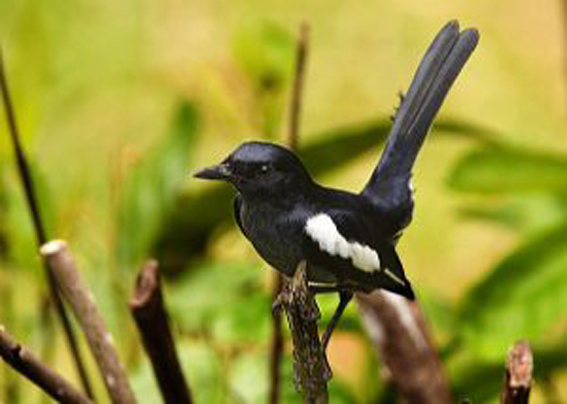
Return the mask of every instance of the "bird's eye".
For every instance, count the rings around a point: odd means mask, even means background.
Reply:
[[[262,174],[266,173],[270,170],[270,166],[268,164],[265,164],[261,165],[260,170]]]

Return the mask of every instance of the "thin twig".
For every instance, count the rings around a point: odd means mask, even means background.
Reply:
[[[448,404],[454,402],[445,373],[428,332],[421,310],[416,302],[411,302],[403,297],[384,291],[375,291],[370,294],[357,294],[356,298],[363,321],[364,326],[380,357],[388,369],[393,383],[400,394],[404,397],[406,402],[429,404]]]
[[[0,326],[0,356],[13,368],[39,387],[50,396],[58,402],[62,403],[79,404],[87,404],[92,403],[88,397],[79,391],[70,383],[57,373],[39,361],[39,359],[19,343]]]
[[[34,191],[33,180],[30,167],[27,161],[23,147],[20,141],[20,136],[17,124],[14,110],[8,86],[6,73],[4,65],[2,50],[0,48],[0,85],[6,117],[16,159],[17,166],[21,181],[23,185],[27,202],[31,215],[37,243],[38,247],[46,243],[47,237],[41,218],[40,208]],[[89,397],[93,398],[93,393],[86,368],[80,352],[76,338],[52,274],[48,265],[44,262],[44,268],[47,279],[48,287],[65,334],[74,362],[77,371],[81,380],[82,385],[86,393]]]
[[[296,151],[299,145],[300,129],[300,123],[302,107],[305,69],[308,55],[309,43],[309,25],[305,22],[301,22],[300,31],[296,52],[296,61],[290,109],[290,117],[288,145],[291,150]]]
[[[65,298],[69,303],[75,315],[85,334],[92,352],[103,378],[106,387],[113,403],[128,404],[136,403],[136,401],[114,347],[111,334],[107,331],[104,321],[97,307],[92,294],[77,269],[74,261],[64,241],[52,241],[43,245],[40,251],[49,264]]]
[[[296,59],[291,98],[290,104],[289,127],[287,143],[290,150],[297,151],[299,146],[300,132],[300,121],[302,106],[302,99],[304,83],[305,68],[308,54],[309,36],[309,26],[306,22],[302,22],[296,49]],[[281,380],[281,364],[283,355],[284,343],[281,314],[279,311],[273,311],[273,329],[271,345],[270,364],[270,380],[269,403],[274,404],[279,403]],[[282,275],[276,271],[273,276],[272,301],[276,301],[282,290],[284,283]]]
[[[318,335],[318,321],[321,316],[313,294],[307,286],[306,264],[303,260],[298,267],[292,280],[286,283],[278,300],[286,315],[289,324],[293,342],[294,372],[296,389],[302,393],[306,403],[328,403],[327,381],[331,378],[332,373],[326,359],[325,354]]]
[[[500,400],[504,404],[525,404],[529,403],[529,399],[532,381],[533,363],[533,357],[531,348],[528,342],[524,341],[517,341],[509,353],[507,362],[505,383]]]
[[[188,404],[192,403],[192,398],[178,358],[173,337],[169,325],[162,292],[157,260],[150,260],[144,265],[137,278],[134,295],[130,303],[130,308],[135,320],[142,338],[145,349],[151,360],[154,372],[157,379],[164,402],[170,404]]]

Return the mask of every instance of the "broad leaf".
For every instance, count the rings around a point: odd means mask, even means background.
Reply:
[[[496,358],[518,339],[528,339],[533,342],[541,341],[546,337],[545,333],[560,319],[567,317],[567,225],[563,223],[526,243],[506,258],[475,287],[465,297],[463,306],[459,316],[459,329],[466,345],[482,357],[489,358]]]
[[[168,301],[169,309],[172,317],[184,331],[192,333],[204,333],[219,341],[246,342],[263,341],[267,339],[270,321],[270,297],[264,290],[261,283],[263,275],[262,269],[252,265],[228,263],[205,266],[184,275],[184,277],[176,280],[175,285]]]
[[[516,195],[506,198],[502,203],[491,200],[485,204],[479,201],[462,207],[458,210],[460,216],[467,219],[482,220],[488,221],[500,224],[511,229],[521,231],[527,233],[534,233],[556,225],[556,224],[567,220],[567,204],[564,198],[559,198],[553,195],[545,194],[536,194],[532,195]]]
[[[508,147],[506,148],[494,148],[478,150],[469,153],[457,163],[449,178],[449,185],[454,189],[462,191],[496,194],[546,192],[550,192],[563,194],[567,192],[567,157],[538,151],[513,149]]]
[[[124,185],[119,215],[119,235],[118,246],[120,262],[123,268],[136,265],[150,254],[150,250],[157,231],[173,207],[180,190],[180,186],[186,177],[190,146],[194,141],[198,131],[198,122],[197,113],[193,105],[188,102],[180,102],[174,117],[170,131],[142,160],[131,172]]]

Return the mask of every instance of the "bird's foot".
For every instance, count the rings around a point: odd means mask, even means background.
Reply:
[[[279,316],[282,310],[282,303],[279,297],[279,295],[272,303],[271,308],[272,316],[274,317]]]

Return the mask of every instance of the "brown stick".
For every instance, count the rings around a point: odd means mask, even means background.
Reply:
[[[505,383],[500,400],[504,404],[525,404],[529,403],[529,398],[532,380],[533,362],[533,357],[530,345],[525,341],[517,341],[509,352],[507,361]]]
[[[165,310],[157,260],[150,260],[144,265],[137,278],[134,295],[130,303],[130,309],[136,321],[145,349],[151,360],[152,366],[160,388],[161,393],[165,403],[189,404],[193,402],[190,391],[183,373],[176,351],[175,343],[169,326],[167,314]]]
[[[376,291],[370,294],[357,294],[356,298],[364,325],[372,342],[389,371],[394,385],[407,402],[431,403],[442,404],[454,403],[447,379],[425,324],[422,312],[417,303],[409,301],[403,297],[382,291]]]
[[[135,403],[136,401],[127,379],[126,375],[120,363],[112,341],[112,336],[107,330],[103,319],[97,307],[91,292],[78,271],[65,242],[56,240],[46,243],[39,250],[50,266],[64,296],[70,304],[73,311],[86,336],[93,355],[101,373],[108,392],[113,403],[128,404]]]
[[[0,88],[8,125],[17,165],[19,176],[23,186],[26,199],[31,216],[37,242],[38,246],[43,245],[47,240],[46,232],[42,222],[39,204],[37,200],[33,184],[33,177],[21,142],[12,101],[9,90],[3,59],[2,52],[0,48]],[[52,274],[49,267],[44,262],[44,268],[47,279],[49,291],[58,315],[72,355],[76,369],[80,377],[84,389],[88,396],[93,398],[93,394],[91,386],[84,362],[81,356],[77,341],[75,335]]]
[[[306,22],[302,22],[296,49],[296,60],[290,107],[288,141],[287,139],[288,147],[293,151],[297,151],[299,146],[300,132],[300,121],[302,106],[303,85],[308,52],[309,38],[309,26]],[[273,311],[273,331],[271,344],[270,365],[270,381],[269,404],[279,404],[281,372],[281,363],[283,355],[284,341],[282,326],[281,312],[277,311]],[[274,276],[272,292],[272,301],[276,301],[281,293],[284,282],[282,275],[278,272],[274,272]]]
[[[50,396],[58,402],[62,403],[79,404],[87,404],[92,403],[88,397],[79,391],[70,383],[57,373],[38,360],[33,354],[20,344],[0,326],[0,356],[13,368],[39,387]]]
[[[328,403],[327,381],[331,378],[332,374],[326,359],[324,351],[319,339],[317,322],[320,318],[320,313],[313,294],[309,289],[307,284],[306,265],[303,260],[298,267],[292,280],[286,283],[278,300],[286,315],[289,324],[293,342],[294,372],[296,390],[301,392],[306,403]]]

